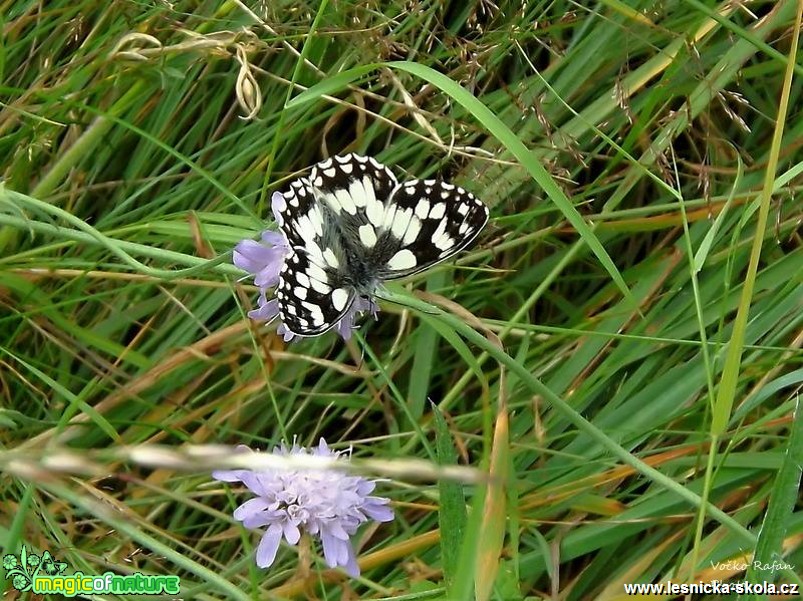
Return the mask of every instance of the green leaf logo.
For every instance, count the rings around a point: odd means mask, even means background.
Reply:
[[[5,576],[6,580],[10,579],[13,587],[21,592],[30,591],[35,576],[41,571],[51,576],[55,576],[64,573],[67,567],[67,563],[59,561],[51,555],[49,551],[45,551],[41,557],[33,553],[29,554],[24,545],[19,555],[7,554],[2,557],[2,565],[6,572]]]
[[[34,555],[28,556],[27,549],[23,546],[22,551],[19,557],[12,554],[6,554],[2,560],[2,565],[6,571],[5,578],[11,579],[11,583],[14,588],[21,592],[25,592],[31,588],[33,574],[36,570],[36,566],[29,563],[35,556],[37,563],[39,558]]]

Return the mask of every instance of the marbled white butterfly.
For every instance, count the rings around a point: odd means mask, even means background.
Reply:
[[[316,336],[333,327],[359,296],[370,300],[379,282],[410,276],[447,259],[468,246],[485,226],[489,213],[487,207],[472,194],[457,186],[434,179],[415,180],[399,183],[389,169],[372,158],[353,154],[330,158],[315,165],[309,176],[294,180],[284,194],[284,208],[277,213],[280,229],[285,235],[291,249],[280,272],[277,293],[280,319],[290,333],[300,336]]]

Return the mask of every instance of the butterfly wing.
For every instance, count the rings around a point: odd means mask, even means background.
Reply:
[[[281,194],[283,202],[277,207],[274,201],[273,208],[277,210],[277,221],[280,229],[287,239],[290,247],[304,247],[307,240],[316,238],[323,234],[323,224],[324,216],[317,204],[309,182],[306,178],[300,178],[291,182],[288,190]]]
[[[372,158],[351,154],[328,159],[315,165],[308,178],[301,178],[291,183],[288,191],[282,195],[284,202],[278,212],[280,228],[293,248],[302,247],[316,254],[316,247],[324,251],[328,248],[337,255],[344,254],[348,245],[355,252],[361,251],[363,246],[370,249],[385,219],[387,202],[398,185],[396,178],[389,169]]]
[[[308,177],[295,180],[282,196],[284,202],[278,209],[279,226],[287,238],[292,251],[281,271],[277,293],[280,317],[289,331],[300,336],[316,336],[330,329],[349,311],[358,295],[369,296],[377,281],[406,277],[447,259],[468,246],[480,232],[488,220],[488,208],[470,193],[454,185],[434,180],[415,180],[399,185],[392,171],[372,158],[350,154],[331,158],[316,164]]]
[[[356,294],[352,287],[341,285],[341,274],[321,257],[312,254],[304,248],[297,248],[294,253],[287,257],[279,275],[279,281],[276,291],[280,319],[289,332],[299,336],[315,336],[323,333],[332,328],[352,306]]]
[[[284,201],[278,211],[279,225],[293,251],[287,259],[281,272],[277,293],[280,316],[286,328],[294,334],[301,336],[315,336],[333,327],[350,309],[357,295],[353,283],[356,275],[352,272],[356,262],[364,266],[361,236],[365,237],[367,230],[380,225],[385,214],[385,202],[398,184],[392,172],[372,158],[350,154],[331,158],[316,164],[308,177],[295,180],[282,196]]]
[[[385,218],[386,232],[383,237],[387,239],[378,273],[379,279],[398,279],[417,273],[449,258],[469,246],[487,223],[489,215],[488,208],[471,193],[458,186],[437,180],[412,180],[401,185],[394,191],[387,205]]]
[[[331,158],[315,166],[310,176],[313,193],[320,207],[329,217],[333,226],[331,243],[341,245],[343,252],[350,251],[355,257],[365,257],[375,243],[386,213],[386,205],[398,183],[392,172],[373,158],[352,154]]]
[[[352,258],[347,268],[355,269],[355,262],[375,280],[396,279],[409,276],[447,259],[468,246],[488,221],[488,208],[473,195],[460,187],[436,180],[413,180],[400,185],[389,169],[372,158],[349,153],[315,165],[309,178],[312,194],[324,215],[324,223],[335,224],[328,232],[324,225],[324,242],[338,257]],[[305,221],[303,226],[312,231]]]

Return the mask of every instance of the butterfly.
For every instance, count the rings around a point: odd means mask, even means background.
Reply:
[[[377,286],[383,281],[399,279],[415,274],[451,257],[468,246],[488,222],[489,209],[471,193],[458,186],[435,179],[398,182],[392,171],[374,159],[356,154],[331,157],[315,165],[308,176],[293,181],[282,195],[284,201],[276,213],[278,224],[291,250],[280,271],[276,294],[280,319],[288,332],[300,336],[316,336],[329,330],[353,308],[369,305]]]

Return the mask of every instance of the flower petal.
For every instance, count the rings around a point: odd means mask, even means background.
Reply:
[[[288,521],[283,524],[283,531],[285,539],[291,544],[293,545],[297,544],[300,539],[300,531],[298,527],[292,521]]]
[[[268,263],[272,260],[274,249],[265,246],[256,241],[249,239],[245,239],[237,244],[233,252],[233,261],[234,265],[252,274],[258,273]]]
[[[321,540],[324,553],[324,559],[328,566],[333,568],[346,563],[348,559],[348,552],[347,548],[351,546],[348,540],[344,541],[334,537],[322,531],[321,534]]]
[[[259,529],[266,526],[270,526],[277,523],[277,519],[272,512],[265,512],[257,514],[251,515],[242,520],[243,526],[248,529],[253,530]]]
[[[336,454],[331,450],[323,437],[321,437],[318,444],[317,448],[313,448],[312,451],[313,454],[319,456],[331,456]]]
[[[345,572],[350,576],[355,578],[360,575],[360,569],[357,563],[355,553],[353,548],[350,543],[347,546],[347,559],[345,563],[341,564]]]
[[[261,233],[262,243],[249,239],[243,240],[236,245],[233,254],[233,263],[238,267],[250,273],[255,276],[255,284],[262,289],[277,286],[280,271],[283,266],[286,255],[290,253],[290,249],[283,233],[266,230]]]
[[[245,522],[247,520],[268,509],[269,503],[262,497],[256,497],[245,502],[234,511],[233,516],[236,520]],[[257,527],[255,526],[247,526],[250,527]]]
[[[335,327],[338,334],[346,341],[350,340],[354,326],[355,319],[359,316],[360,312],[356,300],[338,322]]]
[[[262,568],[267,568],[274,562],[282,536],[282,528],[277,524],[273,524],[267,530],[263,536],[257,548],[256,557],[256,564]]]
[[[283,196],[281,192],[275,191],[271,198],[271,206],[274,217],[276,221],[280,226],[283,225],[283,219],[281,215],[282,211],[286,210],[287,205],[286,201]]]
[[[275,232],[271,230],[266,230],[262,232],[261,237],[264,242],[275,247],[281,248],[287,252],[289,252],[289,244],[283,232]]]
[[[365,501],[361,507],[366,516],[375,521],[384,522],[392,521],[394,518],[394,513],[392,509],[387,506],[389,499],[371,496],[366,498]]]
[[[341,317],[340,321],[336,324],[335,329],[342,338],[347,341],[351,338],[354,327],[355,320],[363,313],[367,311],[371,313],[376,320],[379,308],[377,304],[371,299],[358,296],[354,301],[348,311]]]
[[[270,260],[259,272],[255,274],[254,284],[262,289],[275,287],[279,281],[279,274],[284,265],[285,259],[285,254],[283,250],[279,248],[274,248],[269,250],[272,256]]]
[[[250,311],[248,313],[249,318],[259,321],[269,321],[276,317],[279,314],[278,299],[267,300],[264,294],[259,296],[258,308]]]
[[[342,567],[350,576],[355,577],[359,576],[360,572],[356,559],[355,553],[350,541],[343,541],[335,538],[331,538],[322,536],[321,538],[324,551],[324,558],[328,566],[332,568],[338,567]]]
[[[212,473],[212,477],[216,480],[226,482],[242,482],[243,477],[248,470],[213,470]]]
[[[284,325],[285,324],[280,324],[277,329],[277,334],[282,335],[284,342],[288,342],[295,338],[295,334],[289,331]],[[277,305],[277,309],[276,310],[278,315],[278,301],[276,301]],[[250,317],[250,312],[249,315]]]
[[[348,540],[350,535],[344,528],[344,525],[339,521],[334,521],[334,519],[331,523],[327,524],[326,529],[327,534],[331,536],[340,540]]]

